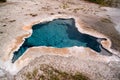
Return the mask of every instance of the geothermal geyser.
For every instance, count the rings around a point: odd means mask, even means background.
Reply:
[[[64,19],[61,18],[57,19],[52,20],[54,21],[45,22],[34,25],[33,25],[32,29],[33,31],[32,35],[28,38],[26,38],[24,42],[20,48],[19,47],[18,51],[15,51],[12,60],[13,64],[28,48],[32,47],[41,46],[53,47],[57,48],[61,48],[77,46],[81,46],[88,47],[98,52],[102,51],[101,50],[100,48],[101,44],[96,40],[100,38],[98,38],[85,34],[82,33],[78,31],[77,27],[75,25],[75,20],[72,18],[68,19]]]

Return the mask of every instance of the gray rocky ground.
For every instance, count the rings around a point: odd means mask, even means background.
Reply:
[[[111,48],[118,51],[117,56],[120,56],[120,23],[120,9],[118,8],[101,7],[101,6],[91,3],[80,0],[8,0],[8,2],[4,3],[0,3],[0,67],[1,67],[3,63],[2,64],[1,60],[5,54],[7,54],[8,45],[9,45],[14,41],[16,37],[28,33],[27,31],[22,30],[22,27],[35,21],[48,17],[56,15],[64,15],[75,16],[87,24],[93,29],[107,36],[112,42],[112,46]],[[107,62],[91,61],[88,59],[83,59],[76,57],[68,57],[45,55],[38,58],[37,58],[33,61],[26,67],[25,67],[14,77],[9,73],[6,71],[2,69],[0,69],[0,80],[15,80],[13,79],[20,80],[24,80],[25,76],[24,75],[25,72],[32,70],[37,66],[40,64],[47,64],[54,67],[55,68],[68,72],[82,72],[93,80],[120,80],[120,58],[116,61],[110,61],[108,64]]]
[[[41,65],[39,64],[46,64],[50,66],[52,66],[57,69],[63,71],[65,71],[71,73],[80,72],[84,74],[92,80],[119,80],[120,73],[119,69],[120,71],[120,66],[115,66],[113,65],[117,65],[120,63],[118,62],[112,62],[114,63],[110,62],[111,63],[95,62],[86,60],[78,59],[80,58],[70,57],[66,57],[68,58],[57,56],[51,56],[47,55],[49,56],[42,56],[38,58],[35,59],[37,60],[32,61],[29,65],[19,72],[15,78],[19,80],[21,80],[26,79],[26,75],[22,75],[30,71],[32,71],[36,68],[39,68],[37,67]]]

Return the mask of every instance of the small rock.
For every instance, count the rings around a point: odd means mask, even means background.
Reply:
[[[8,22],[15,22],[17,20],[11,20]]]
[[[4,27],[8,25],[3,25],[3,27]]]
[[[3,34],[2,30],[1,32],[0,30],[0,34]]]
[[[62,12],[58,12],[58,14],[62,14]]]
[[[37,16],[37,14],[34,14],[30,13],[29,15],[33,17]]]
[[[50,13],[50,15],[54,15],[54,13]]]

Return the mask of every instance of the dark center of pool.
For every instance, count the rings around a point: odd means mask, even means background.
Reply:
[[[13,64],[26,50],[31,47],[42,46],[53,47],[57,48],[61,48],[77,46],[81,46],[88,47],[92,49],[97,52],[100,52],[101,50],[99,46],[101,45],[97,40],[98,38],[91,36],[87,34],[84,34],[78,31],[77,27],[75,25],[75,20],[73,18],[65,19],[60,18],[58,19],[54,19],[53,21],[45,22],[34,25],[33,26],[32,28],[33,32],[31,36],[25,39],[24,44],[23,42],[22,46],[18,49],[19,50],[14,52],[14,55],[12,59]]]

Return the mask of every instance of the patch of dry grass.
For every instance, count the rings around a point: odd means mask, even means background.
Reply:
[[[102,18],[101,21],[101,22],[108,23],[113,23],[110,19],[106,18]]]
[[[84,0],[87,1],[99,4],[103,6],[112,6],[113,0],[107,0],[109,1],[103,0]]]
[[[76,74],[68,73],[64,72],[56,69],[50,66],[46,65],[40,65],[40,68],[39,69],[35,69],[31,72],[26,72],[25,77],[27,78],[24,80],[91,80],[89,78],[84,75],[80,73],[74,73]],[[43,74],[40,73],[41,71],[42,73]]]

